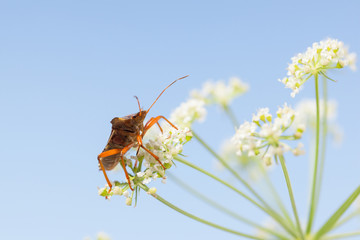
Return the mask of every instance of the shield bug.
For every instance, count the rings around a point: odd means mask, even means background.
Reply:
[[[162,130],[158,122],[161,118],[169,123],[173,128],[177,129],[170,121],[163,116],[151,117],[144,126],[144,121],[149,111],[163,93],[163,92],[177,81],[187,77],[189,75],[179,78],[174,81],[163,90],[149,108],[148,110],[141,110],[139,99],[135,96],[138,103],[139,112],[122,117],[116,117],[111,120],[112,128],[110,136],[103,152],[98,155],[99,168],[103,173],[109,187],[109,193],[112,188],[112,185],[106,173],[106,171],[114,169],[117,165],[120,162],[125,174],[128,183],[131,190],[133,190],[130,181],[129,175],[126,169],[126,165],[124,159],[124,155],[132,148],[137,147],[137,154],[138,154],[140,147],[146,151],[159,162],[164,169],[165,169],[159,158],[144,146],[142,140],[147,131],[156,123],[162,132]]]

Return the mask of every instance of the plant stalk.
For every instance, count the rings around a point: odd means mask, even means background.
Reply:
[[[295,202],[295,200],[291,184],[285,161],[284,157],[281,155],[280,154],[279,158],[282,168],[286,182],[292,207],[295,218],[298,231],[299,235],[302,240],[305,240],[302,230]]]
[[[178,207],[172,204],[156,194],[152,194],[153,197],[167,206],[180,213],[190,218],[199,222],[218,229],[240,236],[248,238],[248,239],[265,240],[264,238],[259,237],[250,235],[233,230],[216,224],[209,221],[203,219],[185,211]],[[148,192],[149,188],[141,183],[138,186],[144,190],[146,192]]]
[[[310,201],[310,207],[308,221],[306,232],[307,236],[311,232],[316,210],[315,201],[317,182],[318,176],[317,178],[318,170],[319,149],[320,133],[320,112],[319,101],[320,103],[319,97],[318,74],[314,74],[315,79],[315,83],[316,105],[316,135],[315,150],[314,165],[313,172],[312,187]]]

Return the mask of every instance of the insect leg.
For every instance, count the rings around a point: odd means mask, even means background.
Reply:
[[[158,123],[158,122],[161,118],[168,122],[171,126],[177,130],[179,129],[167,119],[163,116],[158,116],[154,118],[152,118],[145,124],[144,131],[142,135],[142,137],[144,136],[148,129],[149,129],[156,123],[157,123],[161,130],[162,130],[159,124]]]
[[[138,143],[141,148],[142,148],[155,158],[163,168],[165,171],[165,167],[164,166],[159,159],[159,157],[157,156],[149,150],[143,146],[142,139],[141,135],[138,135],[137,138]]]
[[[112,185],[107,175],[103,164],[101,160],[101,158],[102,158],[121,153],[121,163],[125,173],[126,178],[128,182],[130,189],[133,190],[130,184],[130,181],[128,173],[126,169],[125,163],[123,159],[123,155],[127,153],[126,152],[130,150],[133,145],[134,144],[130,144],[128,145],[122,149],[113,149],[103,152],[102,153],[98,155],[98,159],[100,166],[108,185],[109,185],[109,192],[111,191],[112,187]]]
[[[153,121],[154,117],[151,117],[147,123],[145,124],[144,129],[147,129],[144,131],[148,131],[146,130],[148,129],[152,126],[148,127],[148,125]],[[159,123],[157,121],[156,123],[158,126],[161,132],[162,134],[163,132],[163,131]]]
[[[107,151],[106,151],[99,154],[98,157],[98,161],[100,165],[102,171],[109,187],[110,188],[109,191],[110,192],[112,188],[112,185],[107,175],[103,164],[101,160],[99,159],[102,158],[107,157],[113,155],[120,153],[121,153],[122,149],[112,149]]]
[[[126,152],[130,150],[133,145],[133,144],[134,143],[130,144],[125,147],[121,150],[121,163],[127,180],[129,186],[132,191],[134,191],[134,190],[131,185],[130,179],[127,171],[126,168],[125,162],[123,157],[126,153]]]
[[[148,129],[151,127],[148,127],[149,123],[151,123],[153,121],[154,117],[151,117],[149,121],[145,124],[144,129],[145,129],[141,137],[143,137],[145,134],[147,130]],[[163,132],[163,131],[159,123],[157,121],[156,123],[158,126],[161,132],[162,134]],[[138,155],[140,148],[141,145],[139,143],[138,149],[137,147],[136,155]],[[136,167],[137,163],[137,159],[134,166]]]

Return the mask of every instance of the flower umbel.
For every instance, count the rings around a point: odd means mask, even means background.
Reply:
[[[170,120],[172,122],[179,126],[184,127],[191,128],[192,124],[197,120],[201,122],[205,119],[207,111],[206,112],[205,105],[205,101],[200,99],[194,99],[190,98],[187,102],[182,103],[179,107],[174,110],[171,115]]]
[[[229,105],[233,99],[247,92],[249,88],[249,85],[245,83],[236,77],[230,78],[228,85],[226,85],[224,81],[220,81],[214,82],[209,81],[205,83],[200,91],[194,89],[191,93],[191,96],[196,99],[201,99],[207,104],[219,104],[224,107]]]
[[[253,116],[253,122],[244,122],[238,129],[235,135],[232,139],[232,142],[237,146],[237,156],[255,157],[254,156],[262,157],[266,165],[270,165],[272,163],[272,159],[289,151],[292,151],[295,156],[304,153],[301,149],[302,145],[300,144],[294,148],[283,142],[285,140],[295,140],[300,138],[297,130],[291,135],[286,135],[284,134],[293,123],[296,116],[296,112],[286,104],[283,107],[279,107],[276,118],[274,119],[267,108],[259,109],[258,113]]]
[[[349,66],[352,70],[356,69],[355,65],[356,55],[348,52],[348,48],[344,46],[344,43],[335,39],[330,39],[322,41],[313,43],[312,47],[309,47],[306,52],[300,53],[296,56],[291,59],[292,63],[288,67],[288,76],[278,81],[282,82],[288,88],[292,89],[294,91],[291,94],[292,98],[298,93],[300,88],[311,76],[320,74],[327,78],[331,80],[326,74],[327,69],[342,68]]]
[[[316,99],[303,99],[296,107],[296,112],[298,112],[298,116],[294,122],[293,126],[298,128],[300,127],[307,128],[311,129],[315,131],[316,125]],[[327,125],[327,131],[332,135],[336,142],[341,142],[342,137],[343,133],[340,127],[336,122],[338,103],[334,100],[330,100],[326,102],[327,106],[327,119],[326,117]],[[323,121],[325,105],[324,101],[320,99],[320,121]]]
[[[146,148],[160,159],[157,160],[149,153],[141,148],[137,155],[127,159],[127,166],[132,170],[133,174],[129,174],[132,186],[132,187],[136,188],[138,183],[144,184],[148,184],[153,180],[160,178],[166,178],[165,173],[173,164],[173,158],[182,152],[184,144],[191,140],[192,136],[192,132],[187,128],[182,128],[176,129],[167,124],[162,127],[162,132],[154,131],[149,131],[146,136],[149,140],[145,144]],[[127,181],[119,182],[115,180],[114,187],[109,193],[107,186],[98,190],[99,195],[109,198],[114,195],[123,195],[126,199],[126,204],[131,205],[132,203],[133,193],[130,197],[128,192],[129,186]],[[137,166],[133,162],[138,162]]]
[[[163,129],[163,133],[159,134],[149,134],[149,141],[145,144],[146,148],[154,154],[159,157],[159,160],[165,168],[164,169],[158,161],[151,155],[147,152],[143,150],[139,151],[138,158],[143,160],[143,165],[146,169],[143,171],[138,171],[136,177],[136,181],[140,181],[144,184],[148,184],[150,181],[160,177],[161,178],[165,178],[165,170],[170,168],[173,164],[173,158],[182,152],[184,144],[191,140],[192,136],[192,132],[187,128],[181,128],[177,130],[167,124]]]

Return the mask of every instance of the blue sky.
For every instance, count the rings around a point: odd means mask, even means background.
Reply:
[[[141,194],[137,208],[125,206],[123,197],[105,201],[97,195],[97,189],[106,183],[97,166],[96,156],[102,151],[110,132],[110,120],[116,116],[123,116],[137,111],[137,104],[133,96],[137,94],[144,109],[149,107],[160,91],[174,79],[190,73],[190,77],[177,83],[162,96],[151,111],[151,116],[163,115],[168,116],[174,108],[187,98],[191,89],[198,88],[208,79],[227,79],[235,75],[250,84],[251,91],[231,105],[240,120],[250,119],[253,112],[260,107],[269,107],[274,110],[285,102],[295,105],[299,100],[313,96],[313,87],[309,82],[295,99],[290,98],[290,91],[276,80],[286,75],[286,68],[292,56],[303,51],[314,42],[330,37],[342,40],[354,52],[360,55],[360,3],[356,1],[300,1],[137,1],[133,3],[126,1],[5,1],[0,2],[0,27],[2,34],[0,41],[0,105],[2,110],[0,148],[2,159],[0,214],[0,239],[81,239],[86,236],[94,236],[99,231],[105,231],[114,239],[130,238],[143,239],[169,238],[174,239],[221,238],[234,239],[238,238],[190,220],[169,209],[145,194]],[[335,210],[359,183],[360,160],[357,151],[360,132],[357,122],[360,116],[358,90],[360,86],[359,72],[345,70],[331,75],[339,81],[329,83],[329,95],[340,103],[338,121],[346,134],[341,147],[329,147],[324,189],[316,226],[320,226],[327,218],[330,210]],[[205,192],[210,196],[259,222],[267,219],[248,204],[220,186],[195,172],[179,164],[172,173]],[[249,228],[205,206],[172,183],[162,184],[158,181],[153,184],[166,199],[198,215],[246,232],[252,232]],[[226,139],[232,136],[233,130],[230,123],[218,108],[211,107],[205,124],[195,124],[194,129],[216,149]],[[306,157],[289,159],[288,163],[302,219],[306,217],[307,189],[308,181]],[[231,176],[214,170],[214,159],[194,141],[186,146],[184,152],[191,161],[231,181]],[[279,166],[273,172],[278,189],[287,201],[287,194]],[[122,172],[111,174],[111,179],[123,179]]]

